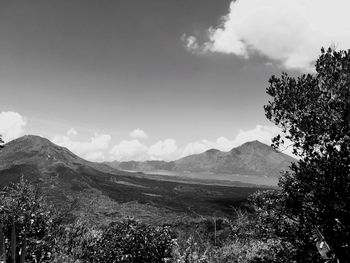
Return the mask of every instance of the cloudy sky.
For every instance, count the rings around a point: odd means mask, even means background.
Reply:
[[[257,139],[268,144],[278,129],[265,119],[263,109],[268,99],[265,93],[269,77],[274,74],[279,75],[283,71],[296,75],[313,71],[313,64],[323,46],[334,46],[340,49],[350,49],[350,2],[345,0],[239,0],[235,2],[226,0],[115,0],[0,0],[0,132],[6,142],[24,134],[35,134],[43,136],[89,160],[126,160],[163,159],[168,160],[214,148],[226,151],[244,142]]]

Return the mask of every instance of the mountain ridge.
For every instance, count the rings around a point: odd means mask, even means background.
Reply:
[[[247,142],[226,152],[215,149],[209,149],[202,153],[190,155],[177,160],[168,162],[164,161],[144,161],[140,162],[136,161],[119,162],[117,161],[105,163],[116,169],[148,172],[160,170],[183,172],[205,172],[229,174],[254,175],[272,177],[278,177],[281,171],[288,170],[291,163],[297,161],[292,157],[280,152],[265,144],[257,140],[253,140],[255,141]]]

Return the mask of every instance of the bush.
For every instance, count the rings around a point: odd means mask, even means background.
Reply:
[[[95,232],[94,238],[92,238],[90,233],[90,242],[82,242],[82,254],[80,259],[86,262],[121,262],[125,263],[132,262],[170,262],[173,243],[168,227],[155,227],[145,224],[133,219],[127,219],[121,222],[112,223],[107,227],[99,232]]]

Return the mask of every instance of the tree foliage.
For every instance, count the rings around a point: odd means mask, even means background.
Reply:
[[[282,129],[283,133],[274,138],[273,146],[277,148],[288,140],[292,142],[293,153],[301,158],[297,164],[293,164],[290,172],[284,173],[279,183],[282,189],[279,197],[274,199],[279,209],[274,210],[288,227],[289,231],[281,231],[275,221],[275,234],[292,242],[298,249],[300,261],[315,261],[319,259],[312,236],[317,232],[322,234],[336,256],[341,259],[349,258],[348,251],[350,243],[350,125],[350,51],[337,51],[330,49],[326,50],[322,49],[321,54],[316,63],[316,74],[305,74],[299,77],[291,77],[284,73],[279,77],[271,76],[266,93],[272,98],[265,107],[266,117]],[[265,194],[255,200],[273,200]]]
[[[56,221],[56,214],[54,209],[50,206],[48,204],[37,188],[30,184],[22,178],[19,183],[6,187],[0,194],[0,219],[4,229],[6,249],[8,253],[6,257],[10,258],[10,251],[12,227],[15,226],[16,241],[16,253],[19,254],[23,247],[23,242],[25,242],[27,252],[26,258],[26,262],[50,262],[52,251],[55,243]]]

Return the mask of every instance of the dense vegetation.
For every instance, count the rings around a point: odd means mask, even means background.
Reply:
[[[280,189],[257,192],[249,198],[251,206],[245,210],[232,210],[232,218],[214,217],[204,217],[199,220],[176,226],[152,225],[129,218],[103,226],[99,226],[77,216],[73,221],[66,221],[66,215],[52,207],[34,186],[23,180],[0,193],[0,219],[3,226],[5,239],[0,241],[0,253],[5,245],[8,262],[14,254],[25,255],[26,262],[174,262],[182,263],[227,262],[324,262],[349,262],[350,228],[350,51],[323,50],[316,64],[316,74],[303,75],[296,79],[284,74],[278,78],[272,75],[267,92],[272,98],[265,107],[266,117],[282,128],[283,133],[272,140],[275,148],[290,140],[294,154],[300,157],[298,163],[292,165],[291,171],[283,173],[280,180]]]
[[[19,263],[20,255],[25,254],[25,262],[182,262],[260,262],[260,260],[270,261],[285,254],[283,246],[280,241],[271,238],[261,242],[259,233],[255,227],[256,221],[249,212],[236,211],[236,217],[231,219],[223,218],[205,218],[185,224],[171,227],[146,224],[134,219],[129,218],[103,226],[99,226],[79,216],[69,223],[66,219],[66,214],[53,208],[36,187],[23,179],[20,182],[4,189],[1,193],[0,200],[0,212],[5,236],[4,243],[6,250],[7,261],[11,262],[13,246],[15,243],[15,254]]]

